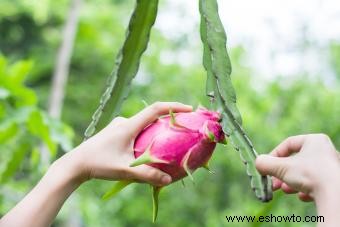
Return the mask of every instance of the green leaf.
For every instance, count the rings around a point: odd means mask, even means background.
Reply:
[[[3,82],[6,78],[5,74],[6,76],[7,72],[6,74],[7,61],[6,58],[2,55],[0,53],[0,84],[3,84]]]
[[[30,157],[30,167],[33,168],[38,168],[36,167],[40,164],[39,163],[41,157],[40,156],[41,152],[38,147],[34,147],[32,150]]]
[[[9,76],[13,84],[23,84],[26,77],[31,69],[33,65],[33,62],[29,60],[23,60],[21,61],[20,61],[11,66],[8,71],[9,71]]]
[[[11,157],[8,161],[5,166],[5,168],[0,174],[0,183],[4,183],[9,180],[10,177],[14,175],[17,169],[18,169],[22,162],[26,153],[28,150],[29,145],[27,143],[23,142],[16,147],[16,149],[11,152]]]
[[[116,58],[115,66],[112,73],[109,77],[106,89],[101,98],[99,106],[92,117],[92,121],[85,132],[85,138],[91,137],[96,130],[97,124],[99,124],[99,128],[103,127],[114,117],[119,113],[122,104],[128,94],[131,82],[137,73],[141,57],[144,51],[146,50],[149,39],[151,29],[155,21],[157,13],[158,4],[158,0],[137,0],[136,6],[130,20],[127,32],[127,35],[123,45]]]
[[[22,124],[26,122],[30,116],[33,111],[36,111],[36,108],[34,107],[21,107],[13,110],[9,110],[6,118],[5,118],[7,122],[14,122],[20,124]]]
[[[16,137],[17,134],[19,129],[17,125],[13,122],[5,122],[4,124],[0,124],[0,144],[4,144],[8,141]]]
[[[72,128],[65,124],[57,120],[49,118],[45,116],[45,120],[47,125],[49,126],[50,132],[50,136],[51,138],[54,142],[55,143],[59,144],[63,151],[67,152],[73,149],[73,144],[74,132]]]
[[[12,90],[12,96],[15,98],[16,106],[20,107],[21,106],[33,106],[37,104],[37,97],[34,91],[34,90],[31,89],[23,86],[18,87],[14,87],[16,88]]]
[[[29,131],[30,132],[34,135],[43,140],[43,141],[47,146],[49,150],[52,157],[56,155],[57,150],[57,146],[55,142],[52,139],[50,135],[50,131],[49,126],[48,127],[44,114],[37,110],[34,111],[33,110],[27,121],[27,127]]]
[[[24,81],[29,72],[32,67],[32,61],[20,61],[11,65],[6,65],[6,59],[0,56],[0,99],[4,99],[10,97],[14,99],[16,107],[25,106],[31,106],[37,104],[37,98],[34,90],[25,86]]]
[[[226,46],[226,36],[224,28],[218,14],[218,6],[216,0],[200,0],[201,26],[201,37],[203,45],[203,65],[207,72],[207,95],[211,97],[209,92],[213,91],[217,106],[222,113],[222,127],[224,131],[230,138],[234,147],[240,154],[242,160],[246,165],[246,171],[251,180],[251,188],[254,190],[256,197],[263,201],[269,201],[272,197],[271,181],[269,176],[262,176],[255,167],[255,161],[257,154],[251,142],[242,127],[242,121],[241,116],[236,105],[236,95],[230,78],[231,70],[231,65]]]

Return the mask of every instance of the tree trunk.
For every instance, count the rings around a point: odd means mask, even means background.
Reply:
[[[73,51],[74,41],[76,35],[78,24],[78,18],[80,6],[82,0],[72,0],[68,15],[63,32],[62,42],[58,51],[52,80],[51,93],[49,101],[49,105],[48,110],[49,114],[54,118],[59,119],[61,116],[63,101],[65,93],[65,89],[68,77],[69,72],[69,68]]]
[[[51,90],[48,106],[48,112],[51,117],[56,119],[60,119],[67,80],[69,72],[69,68],[73,50],[74,42],[78,25],[78,18],[80,6],[82,0],[72,0],[67,18],[64,27],[62,35],[62,40],[56,58],[55,66],[52,79]],[[50,161],[50,155],[47,147],[41,144],[40,148],[41,158],[41,162],[42,166],[48,166]]]

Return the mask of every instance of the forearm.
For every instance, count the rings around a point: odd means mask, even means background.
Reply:
[[[340,197],[338,196],[340,191],[340,185],[338,181],[338,179],[337,179],[333,181],[335,182],[329,182],[329,184],[328,188],[319,192],[315,197],[315,201],[318,215],[324,217],[324,222],[322,223],[318,223],[318,227],[338,226],[340,222],[339,209],[340,211]]]
[[[74,155],[69,153],[65,155],[52,164],[48,171],[36,186],[26,195],[24,199],[20,202],[0,220],[0,226],[12,227],[19,226],[30,226],[41,227],[50,225],[56,216],[65,201],[70,195],[83,181],[77,173],[79,172],[78,166],[75,166]]]

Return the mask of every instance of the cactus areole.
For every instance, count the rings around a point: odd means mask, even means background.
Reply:
[[[169,115],[160,118],[156,121],[145,128],[136,138],[134,146],[134,154],[136,159],[130,166],[146,164],[159,169],[169,174],[172,178],[173,182],[188,176],[193,179],[192,174],[197,168],[202,167],[209,170],[208,162],[211,157],[217,143],[225,143],[225,136],[219,123],[220,117],[219,113],[200,107],[194,112],[184,113],[172,113],[171,110]],[[158,205],[158,194],[161,187],[153,187],[153,202],[154,207],[153,220],[156,220]]]

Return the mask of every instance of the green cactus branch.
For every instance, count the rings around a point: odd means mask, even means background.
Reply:
[[[130,89],[131,80],[136,76],[138,70],[141,57],[147,47],[151,30],[156,18],[158,6],[158,0],[137,0],[135,8],[130,20],[125,41],[116,58],[114,69],[109,77],[106,88],[100,100],[100,104],[92,117],[92,120],[84,134],[86,140],[95,133],[97,127],[100,128],[104,127],[110,120],[118,114],[123,102],[126,98]]]
[[[218,14],[217,0],[200,0],[201,25],[200,30],[203,47],[203,65],[207,72],[206,94],[215,103],[217,108],[222,112],[222,126],[224,131],[230,138],[235,149],[239,151],[242,160],[246,165],[247,173],[251,179],[251,188],[254,190],[256,197],[264,201],[270,200],[272,196],[271,187],[271,182],[269,176],[261,176],[257,171],[255,167],[255,161],[257,154],[251,142],[242,128],[242,119],[240,114],[236,105],[236,95],[230,78],[231,70],[231,65],[226,47],[226,35]],[[118,114],[124,100],[127,96],[130,88],[130,83],[137,73],[141,57],[147,47],[151,30],[156,18],[158,5],[158,0],[137,0],[136,6],[130,20],[126,38],[122,47],[117,56],[114,69],[108,80],[106,89],[100,100],[100,104],[92,117],[92,121],[85,132],[85,139],[91,136],[95,133],[97,125],[100,128],[104,127],[110,120]],[[106,198],[110,197],[132,182],[129,182],[125,184],[115,185],[110,193],[106,194]]]
[[[218,6],[216,0],[200,0],[199,5],[201,17],[201,25],[200,29],[203,46],[203,65],[207,72],[207,79],[206,92],[212,101],[216,103],[217,107],[222,113],[222,126],[224,131],[230,138],[234,147],[240,154],[242,160],[246,165],[246,170],[251,182],[251,188],[254,190],[256,197],[263,201],[267,201],[271,200],[272,196],[271,181],[269,176],[261,176],[255,167],[255,161],[257,154],[250,140],[242,128],[242,121],[241,116],[236,105],[236,95],[230,78],[231,70],[231,65],[226,46],[226,34],[218,13]]]

